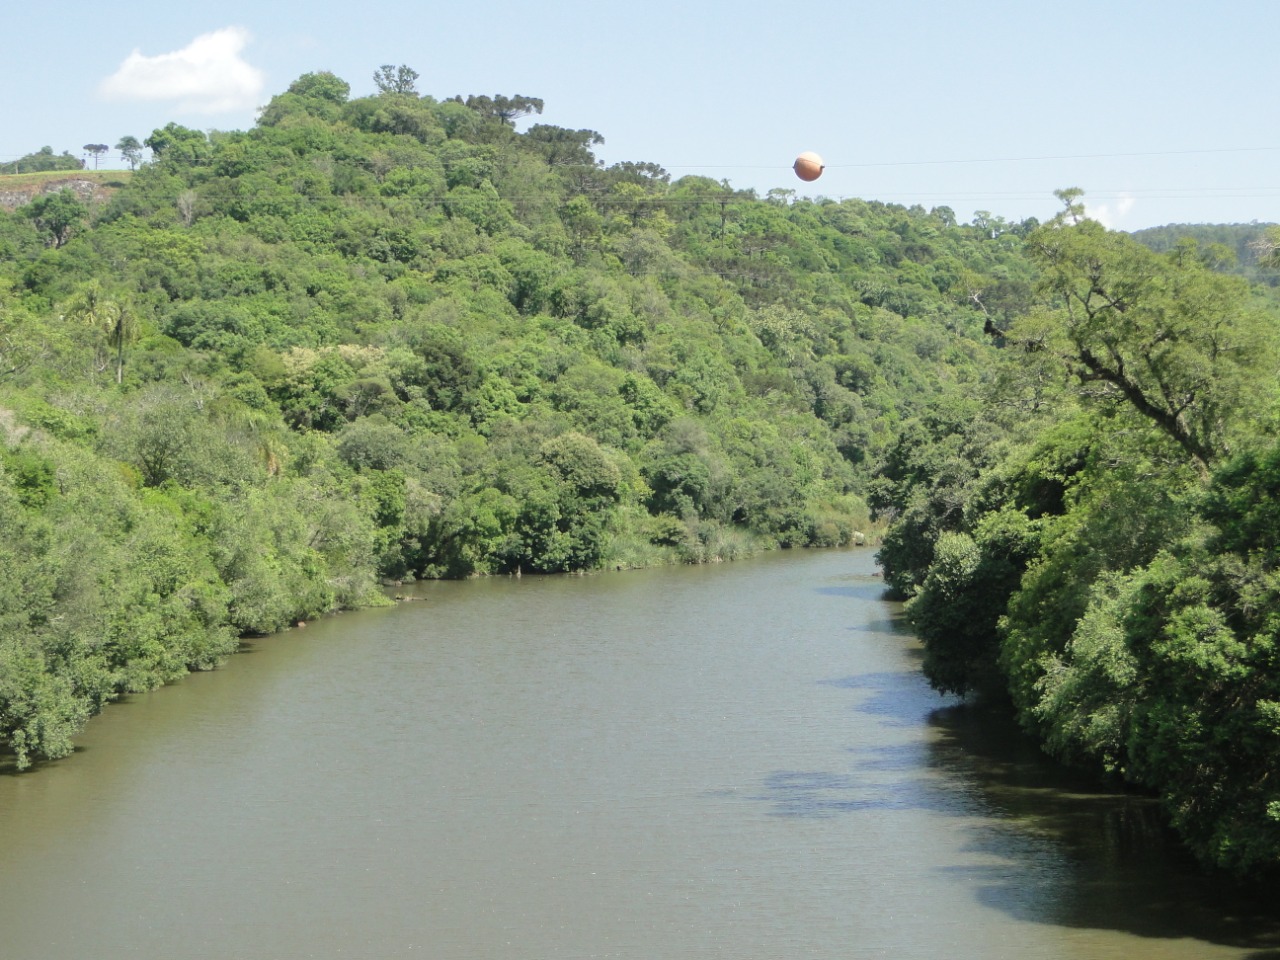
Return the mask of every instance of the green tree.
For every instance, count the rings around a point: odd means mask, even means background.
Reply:
[[[155,158],[180,163],[192,163],[208,159],[212,152],[212,147],[205,133],[170,122],[163,128],[154,130],[151,135],[144,140],[144,145],[151,149]]]
[[[941,692],[1003,696],[1005,680],[999,668],[999,636],[997,624],[1039,542],[1034,523],[1018,510],[987,514],[973,534],[943,532],[934,546],[934,557],[919,593],[908,604],[908,615],[925,645],[924,671],[932,686]]]
[[[534,113],[542,114],[545,102],[539,98],[517,95],[512,96],[496,95],[492,97],[481,95],[468,96],[465,101],[465,106],[486,118],[493,119],[507,126],[513,126],[516,120]],[[455,97],[456,102],[464,102],[461,97]]]
[[[527,141],[535,145],[548,164],[553,166],[582,165],[594,166],[597,162],[590,147],[604,144],[604,137],[596,131],[587,129],[573,130],[546,124],[534,124],[524,135]]]
[[[115,146],[129,165],[130,170],[135,170],[141,161],[143,145],[137,138],[131,135],[126,135],[119,140]]]
[[[0,278],[0,381],[19,375],[48,355],[53,331],[15,297],[11,297],[13,282]]]
[[[107,153],[110,148],[107,144],[96,143],[98,144],[85,144],[83,150],[94,157],[94,166],[96,170],[99,165],[100,158]]]
[[[78,291],[66,306],[66,314],[70,319],[84,324],[102,336],[106,345],[114,354],[116,369],[116,382],[122,384],[125,352],[125,347],[136,339],[138,332],[137,316],[133,307],[125,300],[108,292],[96,278]]]
[[[21,210],[45,236],[47,245],[57,248],[64,246],[73,235],[76,229],[88,218],[88,208],[70,189],[63,189],[55,193],[38,197]]]
[[[1009,336],[1026,347],[1056,351],[1090,396],[1120,398],[1170,436],[1207,478],[1209,467],[1230,451],[1235,427],[1248,422],[1271,399],[1275,328],[1252,303],[1245,281],[1215,273],[1204,264],[1193,245],[1181,246],[1167,256],[1159,256],[1126,235],[1108,231],[1096,222],[1078,218],[1077,190],[1058,193],[1068,204],[1068,212],[1031,235],[1028,250],[1044,272],[1044,286],[1054,299],[1051,327],[1039,326],[1032,338],[1016,323]]]
[[[66,151],[59,155],[54,154],[51,147],[45,145],[40,150],[22,157],[15,161],[0,166],[0,173],[24,173],[61,170],[83,170],[83,161],[72,156]]]
[[[420,77],[417,72],[405,65],[396,66],[389,64],[383,64],[373,75],[374,82],[380,94],[390,94],[395,95],[416,94],[416,80]]]
[[[289,85],[288,92],[301,96],[329,101],[336,104],[346,103],[350,94],[350,84],[328,71],[320,71],[303,75]]]
[[[1255,251],[1261,265],[1272,268],[1280,268],[1280,227],[1273,227],[1264,234],[1255,244]]]

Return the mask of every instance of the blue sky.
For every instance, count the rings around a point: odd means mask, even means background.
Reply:
[[[1280,4],[1273,0],[973,2],[821,0],[799,3],[574,0],[540,5],[491,0],[451,4],[377,0],[177,5],[146,0],[116,5],[67,0],[56,9],[18,3],[5,13],[6,53],[0,61],[0,161],[47,146],[81,156],[83,144],[145,136],[171,120],[200,129],[248,129],[258,109],[303,73],[328,69],[351,83],[353,97],[373,92],[372,72],[381,64],[406,64],[419,72],[418,91],[441,99],[457,94],[520,94],[543,98],[547,109],[533,121],[598,130],[605,138],[600,159],[657,161],[676,177],[692,173],[729,181],[734,187],[951,207],[963,222],[980,210],[1011,220],[1056,213],[1055,188],[1081,186],[1092,214],[1115,228],[1133,229],[1173,222],[1280,222]],[[828,167],[818,183],[803,185],[789,170],[793,158],[805,149],[821,153]]]

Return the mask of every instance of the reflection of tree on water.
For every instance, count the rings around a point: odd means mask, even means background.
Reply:
[[[971,815],[977,806],[979,818],[965,821],[975,851],[1002,859],[1000,865],[945,868],[979,881],[982,902],[1022,920],[1085,928],[1113,929],[1150,938],[1188,937],[1255,950],[1249,960],[1280,960],[1280,901],[1276,885],[1243,885],[1200,869],[1168,834],[1154,800],[1125,792],[1100,790],[1096,782],[1054,764],[1028,739],[1020,735],[1011,716],[966,706],[952,706],[930,712],[926,721],[934,732],[925,749],[927,766],[946,775],[932,780],[936,805]]]
[[[1280,960],[1280,888],[1239,884],[1199,868],[1166,828],[1156,801],[1140,794],[1102,787],[1092,778],[1065,768],[1045,756],[1009,714],[944,700],[944,708],[918,671],[885,671],[829,680],[825,685],[849,691],[858,699],[854,710],[890,733],[889,741],[849,744],[850,764],[834,770],[788,769],[774,771],[761,782],[757,798],[778,817],[811,819],[916,810],[952,818],[965,841],[966,862],[934,868],[973,889],[982,903],[1020,921],[1087,930],[1109,930],[1152,939],[1152,953],[1133,956],[1160,956],[1160,940],[1187,938],[1241,949],[1241,960]]]

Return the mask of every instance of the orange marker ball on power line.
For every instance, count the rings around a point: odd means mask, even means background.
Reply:
[[[817,153],[807,151],[800,154],[794,162],[793,169],[797,176],[803,181],[810,182],[817,180],[825,168],[821,158]]]

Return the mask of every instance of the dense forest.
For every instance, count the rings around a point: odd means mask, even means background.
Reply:
[[[1276,224],[1253,223],[1249,224],[1173,224],[1136,231],[1131,236],[1157,252],[1170,252],[1181,243],[1190,240],[1203,248],[1227,248],[1228,256],[1217,258],[1215,268],[1243,276],[1253,282],[1273,286],[1280,285],[1280,270],[1274,269],[1273,251],[1276,233]]]
[[[544,102],[522,95],[420,96],[408,67],[381,69],[376,96],[352,99],[348,83],[328,73],[306,74],[270,102],[251,131],[205,133],[170,124],[145,139],[151,157],[100,199],[51,191],[0,217],[0,736],[16,767],[66,755],[85,720],[113,699],[219,663],[244,636],[385,598],[380,584],[416,578],[575,571],[730,559],[763,549],[844,545],[884,531],[881,564],[927,646],[926,672],[937,689],[1012,701],[1020,719],[1056,755],[1160,794],[1174,825],[1204,860],[1246,873],[1280,864],[1280,678],[1276,665],[1280,458],[1275,432],[1278,305],[1269,234],[1258,236],[1248,278],[1225,245],[1182,237],[1163,253],[1085,219],[1072,190],[1052,223],[1008,223],[982,212],[964,225],[951,210],[758,194],[698,176],[674,179],[656,162],[599,163],[600,133],[533,122]]]

